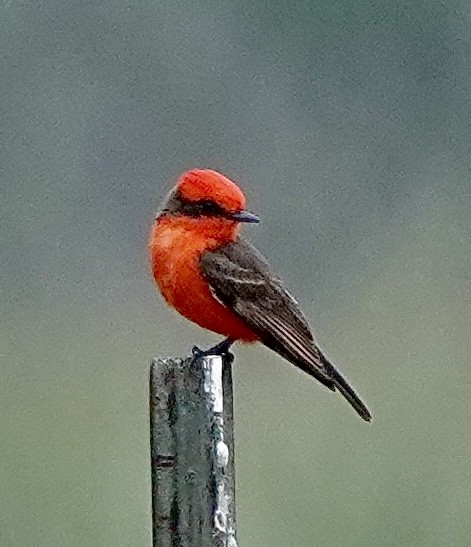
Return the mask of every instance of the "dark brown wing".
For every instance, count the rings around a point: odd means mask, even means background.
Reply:
[[[204,253],[200,261],[201,272],[210,285],[216,297],[225,305],[234,311],[258,336],[264,344],[318,380],[334,392],[336,386],[362,417],[366,420],[372,419],[369,412],[335,367],[329,362],[315,343],[309,327],[295,300],[286,290],[279,279],[272,273],[268,264],[262,255],[251,245],[239,237],[235,242],[227,244],[217,250]]]

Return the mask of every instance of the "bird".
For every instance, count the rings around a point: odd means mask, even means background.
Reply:
[[[216,170],[195,168],[186,171],[179,177],[162,204],[149,234],[148,247],[151,270],[156,283],[166,303],[186,318],[204,328],[225,337],[220,343],[206,351],[193,347],[194,355],[222,355],[228,352],[232,344],[237,341],[248,343],[260,342],[317,380],[332,391],[339,391],[364,421],[369,422],[372,418],[370,411],[339,371],[328,359],[317,344],[307,321],[294,297],[288,292],[263,255],[250,243],[240,235],[241,224],[259,222],[259,218],[245,209],[247,199],[237,184]]]

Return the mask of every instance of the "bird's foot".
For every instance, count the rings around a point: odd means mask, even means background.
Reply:
[[[228,351],[234,340],[228,338],[207,350],[203,350],[195,346],[192,349],[193,362],[203,357],[215,355],[220,356],[230,353]]]

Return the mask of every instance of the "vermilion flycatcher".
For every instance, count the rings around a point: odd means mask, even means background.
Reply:
[[[182,174],[166,199],[150,233],[149,252],[154,277],[166,302],[185,317],[203,327],[226,337],[224,341],[206,352],[193,348],[199,354],[219,354],[227,352],[231,344],[237,340],[262,343],[318,380],[334,392],[337,388],[364,420],[371,421],[370,412],[339,372],[328,360],[316,344],[310,329],[294,298],[288,293],[265,259],[254,247],[239,236],[240,223],[258,223],[258,218],[245,210],[245,196],[236,184],[216,171],[193,169]]]

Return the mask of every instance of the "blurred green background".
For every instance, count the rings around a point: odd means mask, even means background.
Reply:
[[[369,427],[341,399],[263,347],[236,347],[235,394],[239,545],[247,547],[364,546],[471,546],[471,341],[471,7],[466,0],[235,2],[229,0],[143,1],[0,0],[1,199],[0,462],[0,546],[150,546],[151,541],[147,377],[151,356],[186,356],[193,344],[210,345],[218,339],[167,311],[149,275],[145,242],[157,207],[180,171],[193,166],[217,168],[238,182],[248,194],[248,207],[264,220],[244,231],[265,253],[301,303],[322,347],[358,389],[376,417]]]

